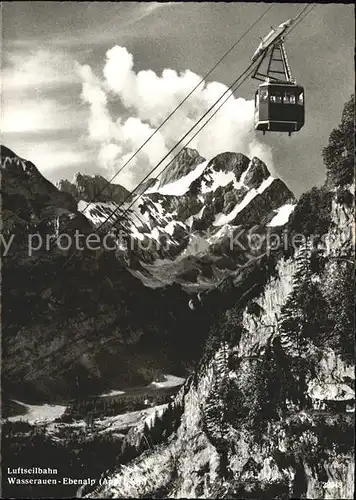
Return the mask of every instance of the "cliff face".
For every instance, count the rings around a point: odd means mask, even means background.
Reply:
[[[317,246],[321,250],[321,243],[313,247],[308,240],[288,257],[282,257],[278,260],[274,277],[244,306],[241,315],[234,306],[224,312],[218,321],[222,329],[227,317],[231,336],[219,335],[194,377],[190,377],[176,398],[175,404],[182,406],[180,425],[165,443],[145,452],[130,464],[108,474],[106,484],[90,493],[87,497],[116,498],[151,496],[156,499],[162,496],[177,498],[273,498],[281,496],[303,498],[353,498],[354,488],[353,422],[354,382],[354,368],[325,336],[322,343],[318,340],[319,331],[302,346],[285,327],[287,306],[303,285],[303,276],[309,276],[307,269]],[[345,248],[352,252],[353,244],[353,211],[333,199],[331,214],[332,223],[328,233],[327,243],[322,247],[325,268],[312,271],[311,281],[316,283],[328,276],[328,283],[322,282],[322,286],[333,287],[333,274],[348,265],[345,261]],[[137,440],[137,431],[127,438]]]

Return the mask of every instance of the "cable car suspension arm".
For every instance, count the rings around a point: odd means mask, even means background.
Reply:
[[[290,67],[287,56],[285,48],[282,40],[279,46],[281,57],[283,61],[284,71],[285,69],[285,74],[287,81],[291,82],[293,79],[291,73]]]
[[[252,76],[255,80],[264,81],[268,80],[280,83],[291,82],[293,81],[289,64],[285,48],[282,40],[280,40],[271,47],[266,49],[261,56],[260,60]],[[267,67],[265,73],[259,71],[264,61],[265,61],[269,55]],[[283,75],[285,79],[284,80],[278,75]],[[283,71],[281,71],[281,64],[283,67]]]

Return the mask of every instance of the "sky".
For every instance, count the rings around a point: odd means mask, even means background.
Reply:
[[[271,28],[298,14],[305,4],[197,2],[14,2],[2,2],[2,61],[1,142],[21,156],[32,161],[49,180],[56,182],[64,178],[72,180],[77,172],[102,175],[108,179],[114,175],[232,45],[271,4],[269,12],[238,44],[235,48],[116,178],[114,182],[133,188],[169,151],[199,118],[246,68],[260,41]],[[274,176],[280,177],[297,196],[314,186],[324,183],[325,171],[321,154],[331,131],[340,121],[343,106],[354,90],[354,7],[350,4],[317,4],[308,16],[292,31],[285,44],[293,76],[305,88],[306,122],[301,131],[291,136],[275,133],[263,135],[253,129],[253,100],[258,81],[247,79],[190,145],[208,160],[220,152],[234,151],[262,158]]]

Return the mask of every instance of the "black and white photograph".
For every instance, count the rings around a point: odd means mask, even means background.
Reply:
[[[355,11],[354,3],[146,1],[14,1],[0,3],[1,97],[0,260],[1,318],[1,498],[186,499],[342,500],[355,498]]]

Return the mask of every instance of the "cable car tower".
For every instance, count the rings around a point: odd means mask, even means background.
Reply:
[[[295,81],[292,77],[291,72],[284,45],[283,39],[281,39],[273,45],[270,51],[266,50],[264,54],[251,77],[255,79],[263,82],[267,80],[272,81],[279,83],[283,83],[288,82],[295,83]],[[269,53],[269,58],[266,73],[258,72],[263,62],[268,58],[268,51]],[[283,80],[277,75],[282,75],[286,78]],[[282,63],[283,69],[281,72],[281,64]],[[272,64],[276,62],[280,64]]]
[[[293,79],[284,44],[284,35],[290,26],[294,23],[294,19],[290,19],[271,31],[261,42],[253,56],[252,61],[259,61],[251,77],[262,82],[255,94],[255,130],[261,130],[265,135],[266,131],[286,132],[290,134],[301,129],[304,124],[305,115],[304,106],[304,89]]]

